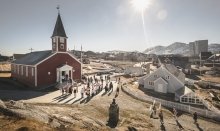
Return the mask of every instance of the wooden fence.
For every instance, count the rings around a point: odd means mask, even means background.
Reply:
[[[127,94],[131,96],[132,96],[132,97],[145,102],[151,102],[153,103],[155,101],[159,103],[161,103],[162,106],[170,108],[174,108],[174,107],[178,110],[186,112],[192,114],[195,112],[197,112],[198,115],[203,117],[212,119],[218,121],[220,121],[220,113],[215,109],[217,111],[212,111],[205,109],[204,109],[193,107],[189,105],[181,104],[182,103],[173,102],[157,98],[145,95],[143,96],[144,95],[139,95],[139,93],[135,92],[133,92],[128,88],[124,86],[122,87],[122,91],[123,91]],[[206,102],[205,104],[207,104]],[[209,106],[208,104],[207,106]]]

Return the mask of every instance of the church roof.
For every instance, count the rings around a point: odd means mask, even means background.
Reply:
[[[26,54],[21,58],[14,61],[13,63],[18,64],[30,65],[34,65],[48,57],[53,54],[51,50],[47,50],[45,51],[39,51],[33,52]]]
[[[56,36],[67,37],[65,32],[63,24],[59,13],[58,14],[58,15],[54,30],[52,36],[52,37]]]

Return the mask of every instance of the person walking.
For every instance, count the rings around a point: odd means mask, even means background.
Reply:
[[[160,121],[162,125],[164,124],[163,117],[162,109],[161,111],[160,109],[159,115]]]
[[[177,112],[174,106],[173,111],[174,117],[177,121]]]
[[[197,123],[197,117],[198,119],[197,112],[194,112],[193,115],[194,123]]]

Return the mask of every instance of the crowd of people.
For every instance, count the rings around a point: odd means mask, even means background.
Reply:
[[[100,76],[93,75],[91,76],[84,76],[83,79],[82,78],[84,84],[83,84],[80,89],[79,86],[70,78],[65,77],[62,81],[62,82],[64,86],[61,86],[61,89],[62,95],[67,94],[69,95],[74,94],[74,98],[78,97],[77,96],[78,91],[80,91],[81,97],[82,98],[86,97],[88,100],[93,97],[99,93],[103,90],[106,92],[104,93],[112,92],[113,90],[113,81],[111,81],[111,79],[110,75]],[[117,87],[116,92],[115,98],[116,96],[117,98],[119,91],[119,87]],[[120,82],[120,77],[117,79],[116,77],[116,82]]]

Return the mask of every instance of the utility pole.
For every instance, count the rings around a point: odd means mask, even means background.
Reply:
[[[81,51],[80,58],[82,64],[82,44],[81,46]]]
[[[214,68],[215,60],[215,55],[217,54],[214,54],[213,65]]]
[[[200,55],[200,66],[199,68],[200,72],[200,76],[201,74],[201,52]]]
[[[31,48],[29,49],[31,52],[31,54],[34,49],[32,48]]]

